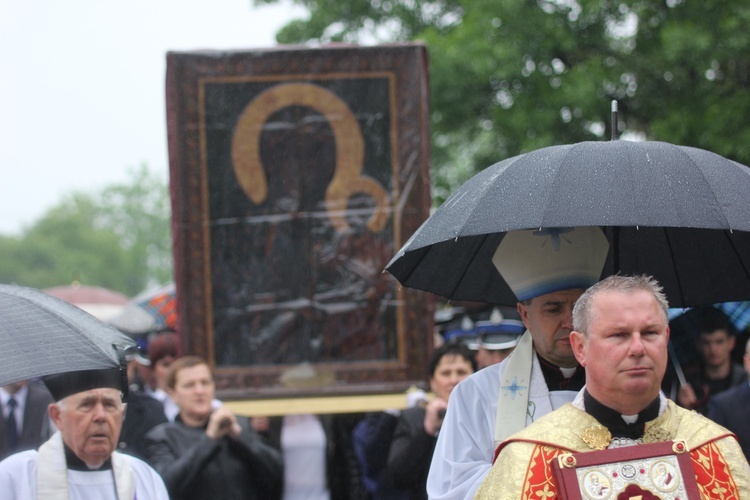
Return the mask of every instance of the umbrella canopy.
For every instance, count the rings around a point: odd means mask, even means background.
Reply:
[[[750,302],[746,301],[742,302],[731,302],[715,304],[713,306],[723,312],[732,323],[738,332],[743,332],[750,324]],[[690,310],[690,308],[669,308],[669,317],[670,321],[681,316]]]
[[[95,318],[81,309],[64,301],[35,289],[8,285],[0,285],[0,365],[0,386],[22,380],[63,372],[121,367],[119,350],[123,350],[134,344],[133,340]]]
[[[490,261],[505,233],[516,230],[589,226],[601,226],[611,245],[602,275],[646,273],[654,276],[663,286],[672,306],[681,307],[750,299],[750,195],[750,169],[709,151],[661,142],[612,141],[579,143],[545,148],[505,160],[480,172],[458,189],[413,235],[385,268],[405,286],[425,290],[453,300],[481,301],[507,305],[515,304],[516,297]]]
[[[740,332],[744,331],[750,324],[750,302],[731,302],[715,305],[726,314],[737,329]]]
[[[119,314],[109,320],[108,323],[118,329],[131,335],[144,335],[150,333],[168,330],[176,331],[177,327],[177,316],[175,287],[174,283],[169,283],[154,290],[148,290],[132,299],[122,310]]]

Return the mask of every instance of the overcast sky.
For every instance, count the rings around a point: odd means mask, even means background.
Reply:
[[[0,152],[0,234],[15,234],[32,223],[65,194],[75,190],[92,191],[113,183],[126,180],[128,169],[145,163],[153,170],[168,177],[164,88],[166,51],[171,50],[263,48],[273,46],[275,32],[291,19],[304,17],[307,12],[286,0],[278,5],[255,8],[250,0],[131,0],[124,2],[105,0],[0,0]]]

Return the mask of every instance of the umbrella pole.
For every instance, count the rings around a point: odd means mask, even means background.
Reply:
[[[676,353],[675,349],[671,340],[668,340],[668,351],[672,361],[673,366],[675,370],[680,386],[684,386],[688,384],[687,383],[684,373]]]
[[[618,100],[611,100],[611,140],[618,140],[618,122],[617,118],[618,110]]]
[[[613,253],[613,274],[620,273],[619,252],[620,248],[619,244],[620,228],[616,226],[613,229],[612,239]]]

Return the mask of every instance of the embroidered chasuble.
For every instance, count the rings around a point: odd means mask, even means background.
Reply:
[[[549,462],[562,453],[591,451],[620,446],[627,442],[632,445],[670,440],[684,440],[689,447],[691,460],[702,499],[750,499],[750,469],[736,439],[730,432],[699,414],[680,408],[671,401],[661,400],[667,404],[657,417],[645,423],[645,431],[639,439],[613,438],[609,430],[591,415],[574,405],[579,399],[543,417],[533,424],[509,438],[499,446],[495,464],[475,495],[476,499],[559,499]]]

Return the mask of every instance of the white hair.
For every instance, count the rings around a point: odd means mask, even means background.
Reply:
[[[66,410],[69,398],[80,393],[74,393],[54,403],[62,412]],[[120,404],[120,408],[126,408],[127,404],[122,402],[122,392],[120,392],[120,397],[116,399]]]

